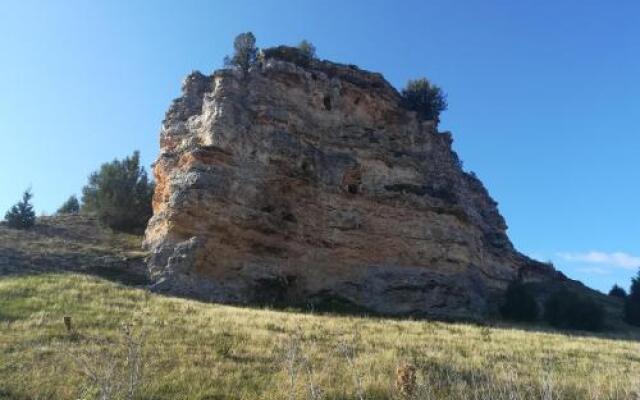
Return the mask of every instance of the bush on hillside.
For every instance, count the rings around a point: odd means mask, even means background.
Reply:
[[[503,317],[512,321],[527,322],[535,321],[537,319],[539,312],[538,305],[534,297],[529,288],[522,283],[514,280],[508,287],[505,293],[505,298],[500,310]]]
[[[629,294],[628,295],[625,300],[624,314],[626,322],[633,325],[640,326],[640,268],[636,277],[632,278],[632,280]]]
[[[441,112],[446,110],[448,106],[446,95],[440,87],[432,84],[425,78],[414,80],[410,80],[401,92],[403,105],[407,109],[417,112],[419,118],[432,121],[439,122],[439,116]]]
[[[256,46],[256,37],[250,32],[238,34],[234,40],[234,52],[233,56],[226,56],[224,60],[225,66],[236,66],[246,73],[251,66],[255,64],[257,58],[258,50]]]
[[[263,49],[262,49],[260,54],[261,60],[274,59],[289,62],[305,68],[309,66],[312,60],[306,53],[297,47],[285,46],[279,46]]]
[[[312,59],[316,58],[316,47],[310,42],[305,39],[300,42],[297,46],[297,47],[307,58]]]
[[[101,221],[113,229],[133,233],[139,233],[144,230],[148,221],[152,214],[151,206],[154,187],[153,183],[149,181],[145,168],[140,166],[139,152],[135,151],[131,157],[127,157],[121,161],[117,159],[109,163],[103,164],[99,170],[90,175],[88,184],[83,188],[82,211],[96,214]]]
[[[22,200],[14,205],[5,215],[5,219],[9,227],[19,229],[29,229],[35,225],[36,217],[31,200],[33,196],[31,189],[27,189],[23,194]]]
[[[80,204],[76,196],[75,195],[71,195],[62,205],[57,211],[57,214],[78,214],[80,210]]]
[[[616,297],[624,299],[627,295],[626,291],[621,287],[616,284],[615,283],[609,292],[608,295],[612,297]]]
[[[545,303],[545,319],[551,325],[557,328],[596,331],[602,329],[604,325],[604,308],[591,299],[565,289],[562,289],[550,296]]]

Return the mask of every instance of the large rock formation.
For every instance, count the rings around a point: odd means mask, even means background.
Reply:
[[[246,74],[234,69],[219,70],[209,77],[195,71],[184,80],[183,95],[170,106],[161,130],[161,153],[154,167],[157,186],[154,201],[154,215],[146,232],[146,244],[153,251],[149,267],[157,289],[224,302],[283,302],[302,305],[350,307],[391,314],[410,314],[446,317],[478,317],[493,309],[496,297],[512,279],[546,280],[563,278],[550,267],[533,261],[515,251],[506,234],[506,224],[483,185],[474,175],[464,172],[451,146],[451,133],[438,132],[432,121],[423,122],[401,105],[399,93],[379,74],[325,61],[307,60],[290,47],[265,50],[259,63]]]

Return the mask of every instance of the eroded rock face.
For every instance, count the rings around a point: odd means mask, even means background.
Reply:
[[[184,80],[182,97],[173,102],[161,130],[161,152],[154,169],[157,184],[153,216],[146,233],[146,244],[153,252],[149,267],[157,289],[224,302],[284,302],[319,306],[335,304],[389,314],[410,314],[449,317],[480,317],[495,307],[495,296],[517,275],[539,281],[557,276],[552,268],[532,261],[515,251],[506,234],[506,224],[480,180],[462,170],[456,154],[451,150],[451,133],[437,131],[432,122],[420,122],[413,113],[401,107],[398,92],[379,74],[324,61],[290,62],[269,49],[260,62],[246,74],[233,70],[221,70],[208,77],[195,71]]]

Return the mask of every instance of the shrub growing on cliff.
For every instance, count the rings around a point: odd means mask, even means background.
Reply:
[[[640,268],[636,277],[632,279],[630,291],[628,295],[625,300],[624,314],[626,322],[633,325],[640,326]]]
[[[151,204],[154,188],[153,183],[149,181],[144,167],[140,167],[139,152],[135,151],[131,157],[127,157],[121,161],[117,159],[109,163],[103,164],[100,169],[90,175],[88,184],[83,188],[83,211],[96,214],[100,220],[113,229],[135,233],[142,232],[152,214]]]
[[[545,303],[545,318],[549,324],[557,328],[597,331],[603,329],[604,319],[604,309],[592,300],[565,289],[562,289],[550,296]]]
[[[57,214],[78,214],[80,210],[80,204],[76,196],[72,195],[67,199],[57,211]]]
[[[536,321],[539,312],[537,303],[533,295],[527,286],[515,280],[514,282],[510,283],[505,293],[505,298],[500,310],[503,317],[510,320],[524,322]]]
[[[14,205],[5,215],[5,219],[9,227],[19,229],[28,229],[34,226],[36,218],[35,212],[33,206],[30,202],[33,196],[31,189],[27,189],[23,194],[22,200]]]
[[[412,111],[416,111],[419,117],[424,120],[432,120],[438,123],[440,113],[446,110],[448,106],[446,95],[440,87],[432,84],[425,78],[414,80],[409,80],[406,86],[401,93],[404,107]]]
[[[234,40],[234,53],[232,57],[227,56],[225,57],[224,64],[228,66],[238,66],[243,72],[247,72],[252,65],[256,62],[258,50],[256,46],[256,37],[250,32],[238,34]]]
[[[297,46],[297,47],[304,55],[310,59],[312,59],[316,58],[316,47],[310,42],[306,40],[302,40]]]

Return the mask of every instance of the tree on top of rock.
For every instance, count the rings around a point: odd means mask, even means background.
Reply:
[[[33,196],[31,189],[27,189],[23,194],[22,200],[13,206],[5,215],[5,219],[9,227],[20,229],[28,229],[34,226],[36,218],[35,212],[33,206],[30,202]]]
[[[226,56],[224,62],[225,66],[238,66],[243,72],[247,72],[251,66],[255,64],[257,58],[258,50],[256,46],[256,37],[250,32],[238,34],[234,40],[234,53],[232,57]]]
[[[304,38],[297,46],[297,47],[304,55],[310,59],[312,59],[316,58],[316,47],[310,42],[305,39]]]
[[[409,80],[406,86],[401,93],[404,107],[412,111],[417,112],[419,118],[426,120],[431,120],[439,123],[439,116],[441,112],[446,110],[448,106],[446,95],[440,87],[432,84],[425,78]]]

